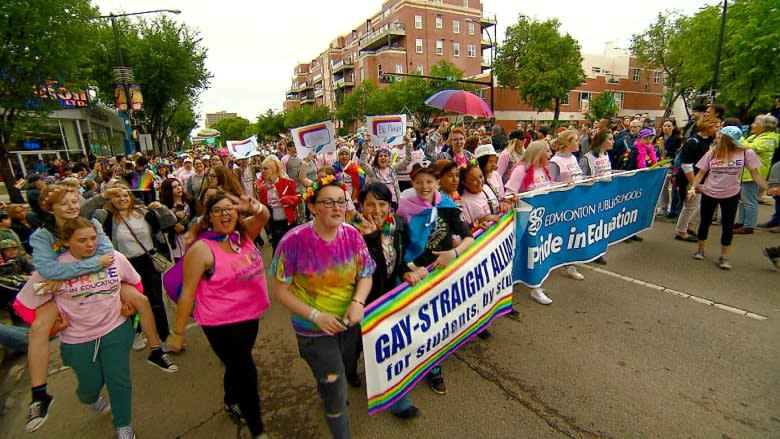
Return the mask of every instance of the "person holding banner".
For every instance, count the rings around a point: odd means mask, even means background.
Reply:
[[[550,159],[549,168],[550,174],[554,182],[559,183],[567,183],[572,184],[582,178],[582,171],[577,160],[573,153],[579,151],[579,136],[576,130],[565,130],[554,140],[552,148],[556,154]],[[584,280],[584,277],[573,264],[567,264],[562,267],[562,272],[567,276],[576,280]]]
[[[403,262],[404,243],[407,237],[405,220],[394,215],[391,209],[392,194],[384,183],[375,182],[366,185],[361,191],[359,201],[364,211],[353,219],[353,223],[363,236],[370,254],[377,267],[373,274],[371,290],[366,300],[367,305],[398,286],[400,279],[410,280],[414,283],[420,280],[419,274],[413,272]],[[359,387],[361,383],[356,373],[360,354],[363,350],[361,332],[356,332],[345,348],[345,364],[347,381],[354,387]],[[419,409],[412,404],[408,396],[404,396],[390,407],[390,412],[399,418],[410,419],[419,415]]]
[[[548,187],[553,185],[552,178],[548,169],[550,154],[550,147],[547,140],[537,140],[530,143],[526,150],[522,160],[514,169],[505,187],[508,194],[518,194]],[[537,302],[544,305],[550,305],[552,301],[540,286],[531,289],[530,297]]]
[[[397,214],[409,224],[408,243],[403,257],[405,265],[418,276],[405,276],[405,280],[413,284],[427,275],[427,268],[430,264],[434,268],[445,268],[473,243],[474,239],[468,224],[462,218],[462,212],[450,197],[439,192],[439,183],[436,172],[439,167],[424,167],[417,164],[411,173],[414,193],[406,197],[402,197]],[[440,366],[436,365],[428,374],[429,384],[434,392],[441,395],[446,394],[446,388]],[[461,241],[455,246],[453,236],[459,236]]]
[[[339,178],[330,175],[319,179],[306,190],[305,199],[315,220],[296,227],[285,235],[275,253],[270,270],[273,276],[273,289],[277,298],[291,313],[292,325],[297,337],[299,353],[308,364],[317,383],[318,391],[324,403],[325,419],[333,437],[339,439],[347,439],[351,437],[347,399],[344,350],[349,339],[360,336],[360,322],[363,318],[364,307],[372,286],[372,276],[376,266],[360,233],[352,226],[345,223],[346,193],[348,188]]]
[[[607,128],[602,128],[594,135],[590,145],[590,150],[579,160],[579,165],[582,170],[584,177],[592,177],[597,178],[610,175],[612,171],[609,153],[614,144],[614,134]],[[603,255],[592,261],[601,265],[606,265],[607,262]]]
[[[478,146],[475,152],[475,156],[483,175],[485,184],[496,197],[499,200],[507,204],[508,209],[512,207],[510,202],[503,200],[505,194],[504,183],[500,175],[497,171],[498,156],[493,146],[488,144]]]
[[[737,127],[729,126],[721,129],[715,148],[706,152],[696,165],[698,171],[693,181],[688,197],[693,198],[696,193],[701,193],[701,219],[698,230],[698,249],[694,255],[695,260],[703,260],[709,229],[715,209],[720,205],[722,230],[721,241],[721,255],[718,260],[718,265],[721,269],[728,270],[732,268],[728,260],[733,237],[733,227],[740,199],[742,170],[747,169],[755,182],[763,190],[767,190],[768,186],[759,171],[761,160],[754,150],[745,147],[741,130]]]

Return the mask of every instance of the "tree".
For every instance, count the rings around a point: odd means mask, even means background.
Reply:
[[[363,81],[360,85],[353,90],[350,94],[345,97],[342,105],[336,110],[336,118],[342,121],[345,126],[369,114],[367,105],[372,95],[379,93],[379,89],[377,85],[370,81]]]
[[[158,15],[151,21],[140,19],[134,21],[126,20],[116,20],[119,31],[119,42],[126,65],[132,68],[136,82],[140,84],[143,97],[143,120],[157,147],[162,149],[171,122],[179,111],[186,111],[185,107],[190,105],[190,111],[203,90],[207,89],[212,75],[205,67],[206,49],[202,46],[200,33],[184,24],[177,23],[164,15]],[[113,102],[111,70],[115,64],[113,40],[109,26],[105,26],[102,33],[101,45],[97,47],[96,61],[101,67],[95,78],[101,90],[101,96],[109,102]]]
[[[220,138],[224,140],[243,140],[247,130],[250,126],[250,122],[246,119],[242,117],[236,117],[234,118],[226,118],[219,121],[210,127],[220,132]]]
[[[5,183],[11,202],[24,203],[24,198],[14,184],[15,178],[9,166],[8,147],[18,139],[25,124],[47,115],[52,111],[61,108],[46,87],[47,81],[73,89],[84,88],[90,65],[89,55],[90,49],[95,43],[94,20],[98,12],[85,0],[27,0],[29,1],[0,1],[0,175]]]
[[[271,109],[269,109],[263,114],[257,117],[257,121],[252,127],[253,133],[257,135],[260,140],[271,141],[276,139],[278,135],[286,131],[285,122],[285,115],[281,112],[275,112]]]
[[[397,111],[410,114],[415,120],[417,125],[421,127],[429,126],[432,122],[441,112],[440,110],[425,104],[425,100],[435,92],[430,81],[419,77],[411,76],[393,84],[387,89],[394,94],[399,107]]]
[[[570,90],[580,85],[586,79],[581,65],[582,59],[578,42],[568,34],[561,35],[559,31],[560,23],[556,18],[542,21],[521,16],[517,23],[507,28],[505,41],[498,48],[494,66],[497,79],[501,84],[518,89],[521,100],[537,111],[554,109],[554,123],[559,117],[561,100],[567,96]]]
[[[606,91],[599,94],[591,100],[589,109],[584,116],[591,121],[596,121],[605,118],[610,118],[618,114],[619,108],[616,103],[614,93],[613,91]]]
[[[680,23],[683,18],[679,11],[665,11],[659,13],[656,22],[652,23],[643,33],[633,35],[630,48],[633,55],[637,57],[638,63],[652,69],[662,68],[665,74],[665,83],[664,102],[666,106],[664,118],[668,118],[676,100],[691,88],[686,84],[681,83],[679,77],[684,61],[674,50],[673,45],[679,41],[679,35],[681,31]]]
[[[290,129],[322,121],[329,120],[331,116],[328,107],[320,105],[318,106],[301,106],[293,109],[285,113],[284,120],[286,129]]]
[[[190,134],[194,128],[198,126],[200,117],[196,115],[193,110],[195,106],[192,104],[187,105],[183,105],[181,110],[176,112],[169,125],[170,134],[169,139],[169,145],[174,150],[184,150],[190,143]]]

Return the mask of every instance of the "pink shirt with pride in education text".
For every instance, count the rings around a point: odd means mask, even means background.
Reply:
[[[757,154],[752,149],[741,149],[735,152],[726,159],[714,158],[714,149],[710,149],[699,161],[695,166],[700,170],[709,171],[703,184],[702,192],[709,197],[720,199],[729,198],[739,194],[741,187],[741,178],[743,169],[755,169],[761,167],[761,161]]]
[[[127,319],[121,315],[121,302],[119,294],[122,281],[134,285],[140,282],[140,277],[123,254],[115,251],[113,264],[107,268],[65,281],[59,290],[53,294],[36,295],[34,285],[44,280],[36,271],[18,294],[16,299],[27,308],[35,309],[51,300],[55,302],[60,314],[69,321],[69,325],[61,331],[60,335],[62,343],[69,344],[85,343],[106,335],[112,331]],[[65,252],[59,258],[60,263],[67,263],[77,261],[69,252]]]
[[[514,168],[510,177],[505,186],[505,190],[507,194],[513,194],[525,192],[543,188],[553,185],[546,168],[540,167],[534,167],[534,173],[533,178],[528,188],[522,188],[522,184],[526,173],[526,168],[524,163],[520,163]]]

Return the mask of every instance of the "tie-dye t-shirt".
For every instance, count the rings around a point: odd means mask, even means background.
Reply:
[[[314,230],[313,222],[308,222],[293,229],[286,234],[278,246],[271,265],[271,272],[279,281],[289,284],[293,294],[306,304],[322,312],[328,312],[340,317],[344,315],[354,295],[357,281],[363,278],[371,278],[376,266],[359,231],[349,224],[340,225],[335,239],[329,242],[322,239]],[[292,322],[295,332],[300,335],[311,336],[325,336],[320,328],[306,318],[293,313]]]

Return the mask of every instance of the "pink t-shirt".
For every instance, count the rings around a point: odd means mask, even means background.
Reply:
[[[465,191],[461,196],[461,201],[462,203],[461,208],[465,221],[473,226],[474,221],[491,214],[491,212],[486,195],[482,192],[476,194]]]
[[[522,183],[524,179],[526,171],[525,163],[520,163],[514,168],[510,177],[505,186],[505,190],[507,194],[514,194],[543,188],[552,185],[551,181],[548,177],[547,173],[544,168],[539,167],[535,167],[533,179],[528,188],[521,189]]]
[[[703,184],[702,192],[707,195],[713,198],[722,199],[732,197],[740,193],[742,169],[758,169],[761,165],[761,161],[757,154],[752,149],[743,149],[736,152],[726,159],[719,159],[713,158],[714,150],[710,149],[699,161],[695,166],[700,170],[709,171]]]
[[[267,285],[262,256],[252,240],[243,239],[239,253],[223,250],[216,240],[203,239],[202,241],[210,248],[214,256],[214,271],[209,279],[201,279],[196,288],[194,317],[202,326],[216,326],[258,319],[263,311],[269,307]]]
[[[582,178],[582,171],[575,156],[571,155],[566,156],[559,153],[555,153],[557,154],[551,158],[550,162],[555,164],[558,168],[558,173],[554,180],[557,182],[562,182],[562,183],[579,180]]]
[[[486,179],[486,183],[488,183],[496,193],[496,194],[499,199],[503,199],[505,193],[504,184],[502,180],[501,176],[495,169],[491,174],[489,178]]]
[[[68,344],[85,343],[106,335],[124,322],[126,318],[121,315],[120,284],[124,282],[136,285],[141,279],[124,255],[115,251],[113,264],[107,268],[66,281],[55,294],[35,295],[34,285],[44,280],[36,271],[18,294],[17,298],[26,308],[35,309],[53,299],[60,313],[69,321],[69,325],[61,331],[61,342]],[[68,263],[77,260],[67,251],[58,257],[61,263]]]

